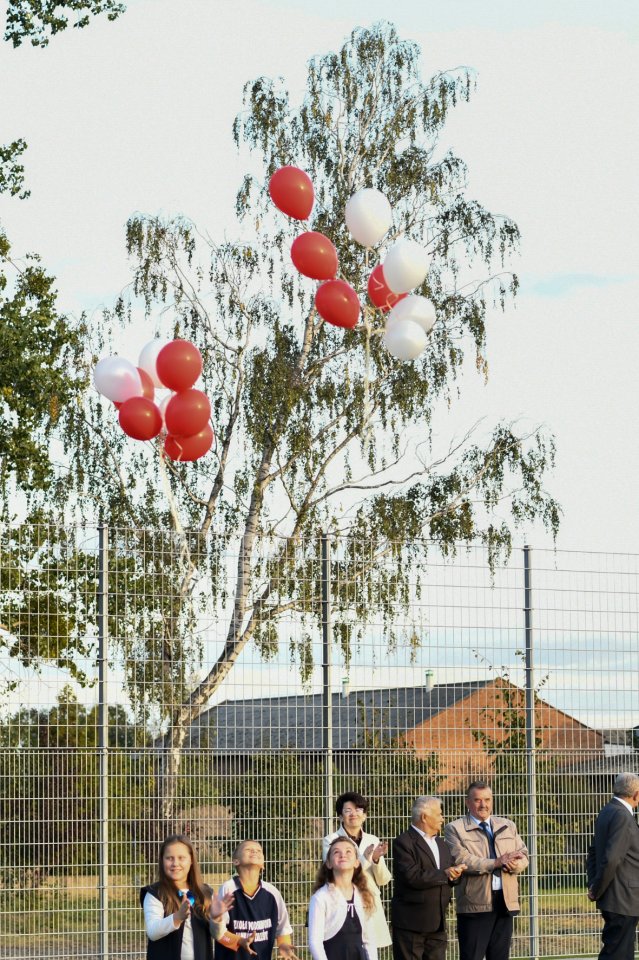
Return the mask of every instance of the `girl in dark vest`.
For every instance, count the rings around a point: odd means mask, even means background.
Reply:
[[[375,900],[359,862],[357,846],[348,838],[340,836],[331,842],[324,862],[318,872],[309,906],[308,927],[309,946],[313,960],[378,960],[373,927],[371,922],[375,909]]]
[[[148,939],[147,960],[213,960],[212,940],[209,925],[210,908],[216,915],[222,913],[232,905],[232,897],[222,901],[217,898],[212,899],[212,891],[203,881],[194,848],[188,838],[182,835],[172,835],[165,840],[160,849],[157,882],[141,889],[140,901],[144,911],[145,926]]]

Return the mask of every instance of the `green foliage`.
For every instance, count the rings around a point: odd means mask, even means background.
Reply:
[[[3,347],[0,357],[0,484],[5,498],[8,481],[13,478],[25,492],[46,490],[51,482],[53,470],[50,455],[50,443],[61,419],[68,420],[68,407],[77,401],[86,384],[82,372],[76,372],[81,362],[82,329],[74,329],[58,311],[54,279],[41,267],[38,256],[30,255],[24,268],[17,267],[15,282],[9,292],[7,278],[1,269],[11,263],[9,245],[5,235],[0,235],[0,325]]]
[[[89,709],[77,702],[70,688],[63,688],[54,707],[48,709],[22,708],[0,724],[0,859],[0,866],[6,881],[20,887],[25,885],[25,870],[37,864],[37,877],[31,877],[31,884],[38,885],[50,875],[92,871],[99,860],[99,788],[98,719],[96,706]],[[130,817],[140,815],[149,780],[139,783],[137,789],[131,787],[139,781],[135,748],[141,749],[148,745],[139,727],[131,723],[122,707],[109,707],[108,722],[108,744],[110,749],[111,839],[112,862],[132,862],[128,847]]]
[[[0,146],[0,194],[7,193],[12,197],[18,195],[22,199],[29,197],[30,191],[24,189],[24,167],[17,159],[23,154],[27,147],[26,143],[22,138],[4,146]],[[6,252],[0,247],[0,255],[6,256]]]
[[[91,17],[106,12],[108,20],[114,20],[127,9],[125,4],[116,0],[9,0],[6,18],[5,40],[18,47],[28,38],[33,46],[45,47],[50,42],[50,38],[68,27],[71,13],[76,15],[72,26],[76,28],[85,28],[90,22]]]

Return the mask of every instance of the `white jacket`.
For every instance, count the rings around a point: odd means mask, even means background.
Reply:
[[[308,923],[308,938],[310,950],[313,960],[327,960],[323,942],[332,938],[342,927],[347,915],[347,902],[344,896],[334,885],[329,883],[323,886],[312,895],[309,906]],[[372,917],[365,912],[359,891],[354,887],[354,906],[362,927],[362,940],[369,960],[377,960],[377,951],[371,928]]]
[[[377,949],[392,944],[392,939],[386,919],[379,889],[389,883],[392,876],[382,856],[377,865],[363,855],[366,849],[372,845],[376,846],[381,842],[377,836],[362,831],[362,836],[358,846],[358,857],[371,890],[375,898],[375,909],[370,918],[371,927]],[[338,837],[349,835],[341,825],[337,832],[324,837],[322,843],[322,860],[325,860],[330,843]]]

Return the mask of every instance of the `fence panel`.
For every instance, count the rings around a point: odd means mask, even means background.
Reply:
[[[639,561],[631,555],[530,551],[530,628],[527,632],[524,551],[515,550],[508,564],[491,572],[483,547],[462,548],[445,558],[430,543],[414,543],[408,552],[352,540],[258,541],[250,558],[235,544],[182,531],[84,529],[23,526],[3,530],[0,545],[0,884],[12,904],[0,932],[0,955],[13,958],[144,957],[145,945],[137,891],[154,878],[158,843],[172,829],[191,835],[208,881],[215,887],[230,875],[232,851],[240,838],[256,838],[265,845],[265,877],[280,887],[294,922],[296,943],[305,951],[304,919],[324,834],[335,829],[334,798],[348,788],[370,797],[369,827],[389,841],[407,826],[414,796],[435,793],[442,796],[446,820],[462,815],[467,782],[486,778],[493,784],[496,812],[514,818],[525,840],[536,831],[537,873],[522,877],[522,911],[516,922],[513,956],[575,957],[597,955],[599,917],[584,895],[584,861],[594,819],[618,771],[635,768],[639,726],[637,656]],[[456,957],[453,921],[450,955]],[[391,886],[382,891],[387,908]]]

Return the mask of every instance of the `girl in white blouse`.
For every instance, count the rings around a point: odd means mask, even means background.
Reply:
[[[372,930],[371,920],[375,907],[375,901],[362,870],[356,845],[347,837],[339,837],[330,843],[324,863],[320,867],[309,907],[308,930],[309,945],[313,960],[377,960],[377,951]]]
[[[171,835],[163,843],[160,849],[158,867],[158,881],[140,890],[140,901],[144,911],[145,928],[148,940],[147,949],[147,960],[213,960],[212,940],[209,922],[210,914],[221,914],[232,905],[233,897],[221,899],[212,898],[212,890],[203,882],[195,851],[189,839],[182,835]]]

